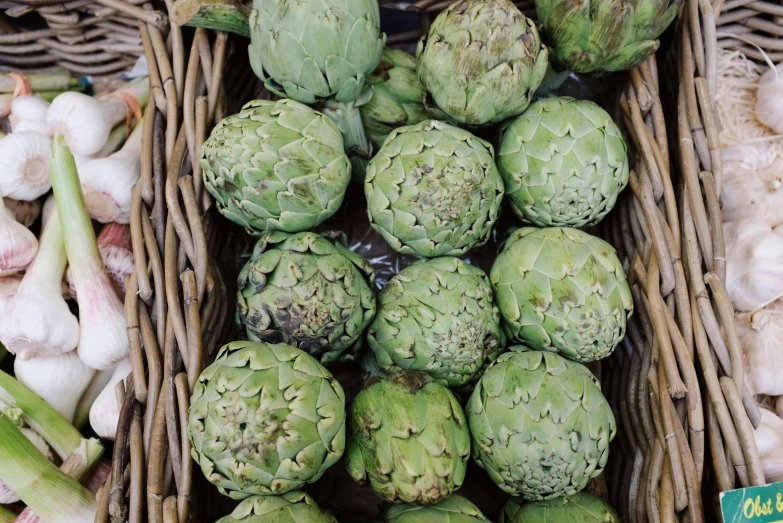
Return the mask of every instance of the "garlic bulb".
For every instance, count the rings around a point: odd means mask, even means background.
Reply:
[[[30,131],[23,131],[10,134],[0,140],[0,195],[20,200],[34,200],[49,191],[51,187],[49,164],[51,153],[51,142],[47,135]]]
[[[757,91],[757,97],[755,109],[756,118],[778,134],[783,134],[783,64],[778,64],[777,66],[769,68],[760,78]]]
[[[70,310],[61,293],[63,273],[67,262],[62,230],[58,214],[54,213],[44,229],[39,252],[30,268],[26,273],[13,300],[0,323],[0,340],[9,351],[21,359],[29,359],[41,357],[50,357],[72,351],[79,341],[79,323]]]
[[[3,198],[6,208],[14,217],[16,221],[28,228],[32,226],[35,221],[41,214],[42,206],[39,200],[28,201],[20,200],[16,200],[9,198]]]
[[[130,244],[130,228],[126,225],[115,223],[108,223],[101,231],[97,238],[97,242],[106,271],[118,297],[124,302],[125,296],[125,278],[133,272],[134,263],[132,250]],[[66,272],[65,283],[68,290],[66,295],[78,300],[70,266]]]
[[[0,276],[6,276],[25,269],[34,259],[38,250],[38,241],[31,231],[16,221],[13,215],[6,209],[3,199],[0,197]]]
[[[47,135],[49,134],[47,120],[47,113],[50,103],[43,99],[35,95],[23,95],[14,99],[9,117],[13,133],[24,131],[31,131]]]
[[[104,147],[114,126],[126,120],[127,110],[125,101],[119,97],[94,98],[84,94],[75,92],[65,92],[55,98],[49,108],[47,115],[48,126],[51,135],[62,134],[66,144],[73,154],[84,156],[95,154]],[[121,90],[129,93],[136,98],[141,106],[146,104],[149,93],[148,79],[144,77],[128,83]]]
[[[111,379],[106,385],[98,397],[94,402],[90,410],[90,424],[93,429],[101,438],[113,440],[115,438],[119,417],[120,406],[117,400],[115,389],[120,382],[129,376],[132,370],[130,359],[126,359],[118,364]]]
[[[45,227],[49,220],[52,214],[56,209],[56,203],[53,194],[50,194],[46,199],[43,206],[42,215],[42,226]]]
[[[22,427],[20,430],[50,462],[55,460],[51,449],[44,439],[31,429]],[[11,504],[19,502],[20,498],[12,491],[0,480],[0,505],[7,504]]]
[[[783,310],[761,309],[751,313],[735,313],[735,324],[742,348],[745,371],[745,382],[752,395],[764,394],[771,396],[783,395],[783,382],[780,378],[783,372]]]
[[[754,436],[761,460],[766,481],[768,483],[783,481],[783,420],[771,411],[761,408],[761,421],[758,427],[754,432]]]
[[[79,175],[86,206],[92,218],[102,223],[116,222],[126,224],[130,222],[130,208],[133,188],[140,177],[140,161],[142,149],[142,122],[135,129],[123,147],[118,151],[105,158],[94,159],[79,165]]]
[[[62,135],[54,135],[53,144],[52,179],[58,214],[68,216],[68,220],[61,220],[63,233],[68,239],[66,243],[67,256],[72,272],[79,303],[79,313],[80,333],[77,350],[82,361],[93,369],[101,370],[113,367],[128,356],[129,345],[123,304],[117,296],[106,272],[89,215],[85,207],[78,175],[73,157],[66,146]],[[49,223],[56,221],[53,215]]]
[[[736,311],[750,312],[765,306],[783,295],[783,238],[774,232],[768,224],[756,217],[734,222],[724,223],[724,233],[726,245],[726,258],[727,262],[726,289]]]
[[[764,220],[772,227],[783,224],[783,160],[777,151],[767,144],[751,145],[737,145],[723,149],[724,173],[722,193],[721,197],[723,222],[732,222],[747,218],[757,217]]]
[[[89,385],[95,372],[81,361],[74,350],[57,356],[24,360],[17,358],[14,363],[14,370],[17,380],[43,399],[70,423],[72,423],[77,405],[83,393]]]
[[[114,374],[116,367],[107,369],[95,371],[92,379],[88,387],[82,394],[76,407],[73,421],[73,425],[78,431],[83,431],[89,423],[89,414],[93,404],[103,390]]]

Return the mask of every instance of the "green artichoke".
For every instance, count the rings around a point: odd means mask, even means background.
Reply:
[[[567,360],[553,353],[536,351],[520,352],[518,347],[496,359],[479,380],[466,406],[466,411],[473,440],[473,455],[478,464],[486,470],[493,481],[505,492],[531,500],[539,500],[574,494],[584,489],[590,479],[600,474],[608,459],[610,443],[616,433],[615,418],[596,378],[581,364]]]
[[[492,124],[520,114],[524,111],[544,77],[548,63],[548,51],[542,45],[534,22],[523,15],[510,0],[459,0],[442,12],[432,24],[427,38],[420,41],[417,50],[419,79],[437,106],[451,118],[459,122],[473,126]]]
[[[390,48],[385,48],[380,64],[365,81],[372,87],[372,97],[368,103],[359,108],[365,128],[370,139],[377,148],[382,146],[386,138],[393,129],[403,126],[416,124],[429,118],[423,103],[423,89],[416,74],[416,61],[414,57],[403,51]]]
[[[525,342],[537,350],[554,351],[576,361],[586,362],[598,360],[610,355],[625,335],[627,318],[633,313],[632,295],[622,266],[613,248],[606,242],[577,229],[565,228],[552,228],[540,229],[527,227],[516,230],[505,243],[490,272],[490,279],[503,320],[503,326],[510,341]]]
[[[333,96],[339,102],[351,102],[359,98],[365,83],[365,77],[378,66],[385,43],[385,34],[380,32],[380,14],[377,0],[254,0],[250,20],[251,43],[249,49],[250,63],[257,76],[266,82],[267,89],[279,95],[308,104]]]
[[[466,131],[440,121],[429,120],[412,126],[402,127],[391,132],[384,145],[368,165],[365,186],[370,223],[396,251],[406,254],[415,254],[422,257],[459,256],[476,246],[485,243],[498,216],[503,195],[503,183],[495,165],[493,146]]]
[[[344,151],[343,140],[337,125],[330,119],[306,106],[291,100],[268,101],[256,100],[245,105],[239,114],[227,117],[216,126],[201,148],[201,163],[206,187],[216,200],[220,211],[224,216],[256,235],[268,230],[298,232],[312,228],[334,214],[342,203],[350,178],[350,162]]]
[[[461,496],[454,494],[432,506],[404,505],[394,505],[388,508],[385,515],[385,523],[491,523],[474,504]]]
[[[538,20],[548,41],[554,61],[577,73],[600,73],[631,69],[639,65],[657,50],[659,43],[657,39],[675,18],[683,0],[597,0],[589,2],[578,2],[571,0],[535,0]]]
[[[346,456],[346,467],[353,479],[360,483],[368,482],[375,493],[384,500],[394,503],[434,504],[447,497],[462,485],[470,452],[470,435],[460,403],[449,389],[432,381],[425,374],[412,371],[400,371],[385,379],[373,379],[358,395],[349,408],[349,435]]]
[[[581,227],[598,223],[614,206],[618,196],[629,180],[629,168],[626,145],[618,128],[606,112],[593,102],[563,97],[538,100],[531,104],[525,112],[504,129],[498,154],[497,163],[513,210],[522,219],[539,227],[562,226]]]
[[[238,301],[237,322],[251,340],[289,343],[319,358],[322,364],[327,365],[338,360],[352,360],[360,345],[363,332],[375,316],[376,308],[375,296],[370,286],[374,280],[374,270],[368,261],[343,246],[344,236],[334,233],[323,235],[307,232],[292,235],[280,232],[271,232],[261,236],[254,249],[252,256],[240,273],[238,281]]]
[[[569,523],[620,523],[620,518],[612,506],[598,498],[587,493],[581,492],[576,494],[549,500],[526,503],[518,498],[510,498],[504,505],[500,514],[499,523],[537,523],[546,522]]]
[[[338,523],[336,518],[319,508],[313,499],[305,493],[300,491],[293,491],[279,496],[257,496],[246,499],[238,505],[231,515],[222,518],[216,523]]]
[[[232,342],[221,349],[215,362],[202,372],[194,389],[189,412],[188,435],[192,444],[192,458],[199,463],[206,478],[216,486],[221,493],[236,499],[243,499],[253,495],[283,494],[314,482],[342,456],[345,446],[345,400],[343,390],[337,380],[311,356],[289,345],[246,342]]]
[[[371,361],[383,374],[402,369],[422,371],[438,382],[449,387],[462,387],[475,381],[488,363],[494,360],[502,349],[504,340],[500,324],[499,310],[493,302],[493,293],[487,277],[482,270],[452,256],[416,262],[395,275],[379,295],[377,316],[368,329],[368,343],[373,352]]]

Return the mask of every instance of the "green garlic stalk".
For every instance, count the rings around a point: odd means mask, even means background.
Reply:
[[[97,506],[95,496],[75,479],[71,478],[50,462],[24,435],[12,420],[3,413],[0,417],[0,479],[27,505],[37,514],[42,522],[60,523],[64,521],[71,523],[93,523]]]
[[[3,506],[0,506],[0,523],[14,523],[18,515]]]

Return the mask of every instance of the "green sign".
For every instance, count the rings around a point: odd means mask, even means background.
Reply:
[[[720,493],[720,505],[724,523],[783,523],[783,481],[762,486],[757,486]]]

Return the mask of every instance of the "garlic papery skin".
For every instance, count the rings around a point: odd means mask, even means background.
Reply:
[[[47,114],[50,103],[43,99],[35,95],[23,95],[14,99],[9,119],[11,126],[13,132],[30,131],[37,132],[48,136],[48,132]]]
[[[735,313],[735,325],[740,341],[745,371],[745,382],[751,395],[762,394],[772,396],[783,395],[783,380],[779,378],[783,373],[783,310],[761,309],[751,313]]]
[[[79,323],[68,307],[61,293],[61,282],[67,261],[63,235],[58,214],[54,213],[44,229],[38,254],[23,279],[0,325],[0,340],[9,351],[21,359],[29,359],[41,357],[50,357],[71,351],[76,347],[79,340]]]
[[[10,134],[0,140],[0,195],[20,200],[33,200],[41,196],[50,190],[51,186],[49,164],[51,152],[51,143],[49,137],[38,132],[24,131]]]
[[[126,359],[118,364],[111,378],[93,404],[90,410],[90,425],[99,437],[106,439],[114,440],[118,424],[120,409],[115,390],[119,382],[127,378],[130,374],[132,370],[130,359]]]
[[[122,149],[104,158],[95,159],[78,165],[78,169],[85,201],[88,210],[92,218],[102,223],[116,222],[126,224],[130,222],[130,208],[133,188],[136,184],[140,176],[140,163],[142,148],[142,124],[140,123],[135,129]]]
[[[82,362],[74,350],[57,356],[44,358],[35,358],[28,360],[16,359],[14,363],[14,370],[16,379],[44,400],[70,423],[72,423],[77,405],[83,393],[87,389],[96,371],[88,367]]]
[[[119,97],[94,98],[81,93],[65,92],[54,99],[48,110],[47,117],[49,130],[52,135],[62,134],[66,144],[73,154],[84,156],[95,154],[103,148],[108,140],[112,129],[127,118],[127,104]],[[146,104],[149,92],[148,79],[144,77],[128,83],[120,89],[134,94],[142,107]]]
[[[3,198],[6,208],[14,217],[16,221],[28,228],[32,226],[35,221],[41,214],[42,206],[39,200],[28,201],[11,199],[12,198]]]
[[[757,217],[767,222],[772,228],[783,223],[783,159],[775,149],[766,144],[756,145],[737,145],[723,149],[723,185],[721,197],[721,209],[723,221],[730,222]]]
[[[54,461],[54,457],[51,449],[44,439],[31,429],[27,428],[21,428],[20,430],[38,449],[49,461]],[[12,491],[0,480],[0,504],[12,504],[20,501],[19,497]]]
[[[783,134],[783,64],[778,64],[777,66],[769,68],[761,77],[758,84],[755,111],[756,118],[762,123],[774,131],[779,134]]]
[[[4,316],[17,292],[22,280],[22,276],[18,274],[8,276],[0,277],[0,322],[2,324]]]
[[[0,277],[13,274],[26,268],[34,259],[38,250],[38,241],[31,231],[16,221],[14,216],[6,209],[4,201],[0,198]]]
[[[78,175],[73,157],[66,146],[62,135],[56,135],[53,140],[52,180],[58,215],[68,216],[68,220],[62,221],[63,235],[68,238],[66,245],[68,262],[71,268],[79,304],[80,333],[77,350],[82,361],[93,369],[101,370],[113,367],[128,356],[129,345],[123,304],[117,296],[104,267],[91,220],[85,206]]]
[[[755,217],[735,222],[724,223],[724,234],[726,246],[726,289],[736,311],[749,312],[759,309],[783,296],[783,237],[775,233],[768,224],[759,218]]]
[[[759,454],[761,460],[766,482],[771,483],[783,480],[783,420],[774,413],[766,409],[760,408],[761,420],[758,428],[754,431],[754,435]]]

